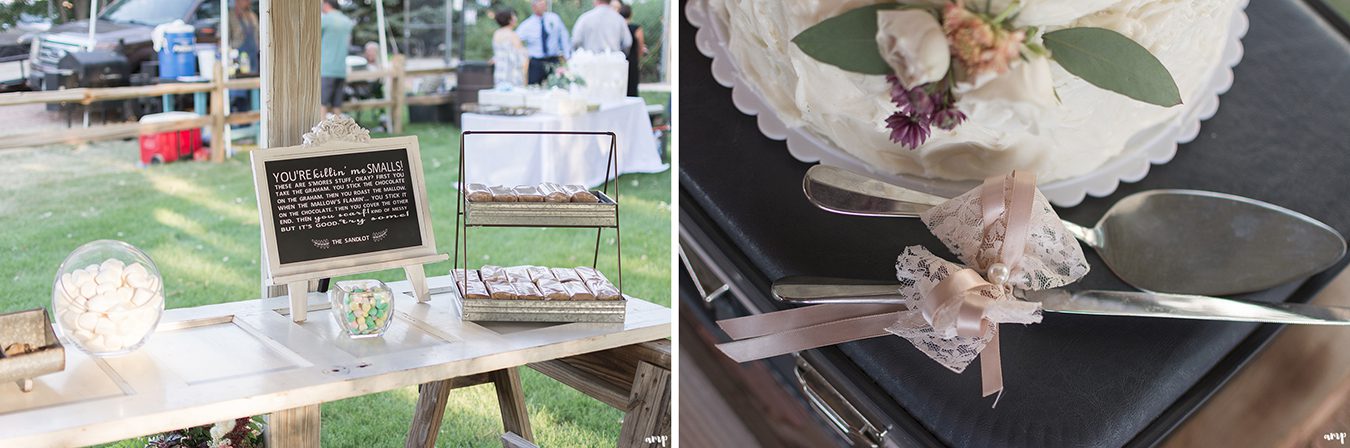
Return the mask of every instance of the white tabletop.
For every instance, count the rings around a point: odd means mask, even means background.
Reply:
[[[466,137],[465,178],[468,182],[495,185],[534,185],[546,182],[595,186],[605,181],[610,141],[609,136],[496,135],[471,135]],[[600,105],[600,110],[571,116],[563,116],[541,113],[520,117],[465,113],[461,119],[465,131],[596,131],[617,133],[619,174],[660,172],[669,168],[661,160],[644,101],[636,96]]]
[[[36,378],[36,390],[25,394],[12,384],[0,384],[0,446],[67,446],[95,444],[379,392],[449,378],[475,374],[670,337],[671,309],[629,297],[626,322],[619,324],[476,323],[460,321],[454,293],[435,295],[429,303],[419,303],[407,294],[407,282],[396,282],[395,320],[382,338],[353,340],[341,335],[323,294],[311,293],[308,321],[297,324],[288,319],[288,299],[283,297],[168,310],[149,343],[127,357],[95,359],[68,345],[66,370]],[[431,288],[450,286],[449,276],[428,278]]]

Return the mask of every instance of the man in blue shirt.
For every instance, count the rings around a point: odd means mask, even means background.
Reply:
[[[354,22],[341,12],[336,0],[323,0],[321,8],[321,65],[320,69],[321,81],[321,101],[326,113],[340,114],[344,96],[344,90],[347,73],[346,57],[348,56]]]
[[[554,68],[563,63],[565,58],[570,57],[571,47],[571,40],[566,26],[558,15],[549,10],[549,0],[534,0],[531,5],[533,14],[518,26],[517,33],[524,42],[530,57],[528,73],[528,84],[540,84],[552,73]]]

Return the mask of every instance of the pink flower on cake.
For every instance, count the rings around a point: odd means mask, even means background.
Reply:
[[[941,80],[948,71],[951,60],[947,39],[942,27],[931,12],[924,10],[892,10],[878,12],[876,41],[883,58],[905,86],[916,86]]]
[[[1008,70],[1012,62],[1018,59],[1026,35],[1023,30],[1008,30],[999,24],[991,22],[964,7],[964,1],[946,4],[943,13],[943,29],[950,44],[951,57],[964,69],[963,80],[976,80],[987,74],[1002,74]]]

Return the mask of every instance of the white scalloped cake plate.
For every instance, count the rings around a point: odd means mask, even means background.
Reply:
[[[1229,38],[1220,63],[1214,69],[1207,88],[1199,89],[1195,97],[1185,102],[1190,106],[1170,122],[1159,125],[1156,132],[1139,132],[1123,151],[1087,174],[1040,184],[1041,191],[1055,206],[1072,207],[1082,202],[1086,196],[1103,197],[1112,194],[1121,182],[1131,183],[1139,181],[1147,175],[1152,165],[1168,163],[1173,157],[1179,144],[1190,142],[1199,134],[1201,121],[1209,119],[1217,112],[1220,96],[1231,87],[1233,79],[1232,69],[1243,57],[1241,39],[1249,29],[1245,10],[1248,1],[1243,0],[1233,14]],[[789,152],[797,160],[834,166],[862,173],[908,188],[946,197],[953,197],[974,187],[978,182],[925,178],[912,175],[878,172],[870,166],[827,141],[800,127],[788,127],[767,104],[754,86],[741,77],[734,60],[726,49],[727,34],[720,23],[709,16],[705,0],[689,0],[684,11],[691,24],[697,28],[696,43],[700,52],[713,59],[711,72],[718,83],[732,89],[733,102],[742,113],[756,117],[762,134],[772,139],[786,141]]]

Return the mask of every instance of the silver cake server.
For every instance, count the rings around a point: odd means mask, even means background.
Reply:
[[[1046,312],[1098,315],[1290,324],[1335,325],[1350,325],[1350,308],[1287,303],[1268,303],[1195,295],[1124,291],[1070,291],[1056,289],[1026,292],[1024,300],[1040,302]],[[901,285],[897,283],[833,278],[795,276],[777,280],[771,288],[776,299],[786,302],[804,304],[904,304],[898,292]]]
[[[1263,290],[1318,273],[1336,263],[1346,253],[1346,241],[1336,230],[1308,216],[1271,204],[1228,194],[1189,190],[1154,190],[1136,193],[1119,200],[1091,229],[1063,221],[1074,236],[1097,252],[1115,274],[1125,282],[1142,290],[1183,294],[1228,295]],[[820,208],[837,213],[862,216],[913,217],[946,199],[897,186],[838,168],[817,165],[809,169],[802,182],[807,199]]]

